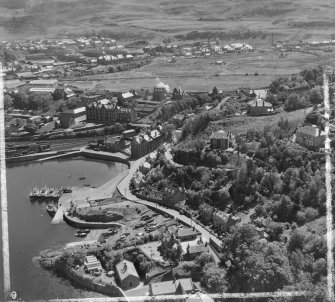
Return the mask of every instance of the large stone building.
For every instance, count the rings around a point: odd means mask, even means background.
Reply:
[[[119,152],[126,148],[125,140],[120,136],[108,136],[105,142],[105,149],[106,151],[115,152]]]
[[[160,102],[166,99],[168,92],[166,88],[166,85],[162,83],[159,83],[154,87],[152,100],[155,101]]]
[[[163,142],[163,137],[161,133],[157,130],[154,130],[149,132],[151,133],[139,135],[133,138],[131,142],[131,157],[134,158],[138,158],[146,155],[147,154],[152,152],[158,148]]]
[[[272,104],[261,99],[256,99],[249,102],[248,101],[247,109],[247,113],[250,115],[258,116],[263,115],[269,115],[274,114],[274,110]]]
[[[318,127],[314,126],[303,126],[305,127],[300,127],[296,132],[296,142],[306,147],[319,147],[323,145],[325,140],[325,133],[321,131]]]
[[[86,113],[86,109],[85,107],[81,107],[76,109],[70,110],[63,112],[60,113],[59,118],[60,123],[63,128],[67,128],[84,121],[86,121],[87,118]]]
[[[135,109],[121,108],[113,104],[103,104],[95,102],[86,106],[87,117],[87,121],[89,122],[105,124],[110,124],[118,122],[121,123],[129,123],[134,122],[137,118]]]

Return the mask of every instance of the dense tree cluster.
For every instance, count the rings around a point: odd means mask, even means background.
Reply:
[[[323,282],[327,272],[326,259],[326,244],[324,239],[318,235],[298,229],[289,231],[290,240],[286,243],[281,240],[275,240],[271,241],[261,240],[255,226],[250,224],[246,224],[235,228],[223,238],[222,255],[222,266],[227,268],[227,278],[229,282],[229,290],[241,292],[260,291],[273,291],[298,284],[302,284],[306,282],[315,285]],[[227,267],[227,258],[231,262]]]

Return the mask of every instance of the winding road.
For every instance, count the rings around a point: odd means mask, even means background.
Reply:
[[[180,221],[188,225],[196,228],[201,234],[204,240],[209,242],[209,239],[212,239],[217,245],[221,246],[222,242],[215,236],[211,234],[211,233],[191,219],[175,210],[167,208],[149,201],[144,200],[140,199],[131,193],[130,188],[129,190],[129,185],[134,174],[138,170],[139,166],[145,162],[147,155],[131,163],[131,167],[127,176],[121,181],[117,187],[118,191],[127,199],[134,202],[149,206],[154,206],[158,209]]]

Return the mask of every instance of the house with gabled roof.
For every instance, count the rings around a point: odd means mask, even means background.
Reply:
[[[194,287],[193,282],[191,278],[185,278],[181,279],[176,279],[168,281],[153,283],[150,284],[150,295],[153,296],[182,295],[186,295],[191,294],[194,289]]]
[[[296,132],[296,142],[306,147],[318,147],[324,144],[325,138],[325,133],[318,128],[317,126],[307,125],[306,126],[300,127]]]
[[[119,282],[121,287],[125,289],[126,289],[138,286],[140,282],[140,278],[135,268],[133,263],[127,260],[123,259],[116,266],[116,271]]]
[[[202,234],[196,229],[194,228],[179,228],[177,232],[177,239],[178,239],[182,241],[188,241],[195,240],[197,237],[198,236]]]
[[[274,114],[274,109],[272,104],[266,101],[259,98],[260,99],[251,100],[253,101],[248,102],[247,107],[247,114],[255,116],[265,115],[269,115]]]

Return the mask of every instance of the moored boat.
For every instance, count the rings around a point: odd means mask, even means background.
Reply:
[[[74,235],[77,237],[86,237],[87,235],[87,233],[82,232],[78,232]]]
[[[57,211],[57,207],[56,206],[52,204],[48,204],[46,208],[47,211],[49,215],[53,216],[55,215]]]
[[[41,188],[39,188],[35,186],[30,193],[29,196],[32,202],[33,201],[37,200],[40,201],[56,201],[60,198],[62,194],[62,190],[58,189],[54,187],[48,188],[50,187],[45,186]]]

